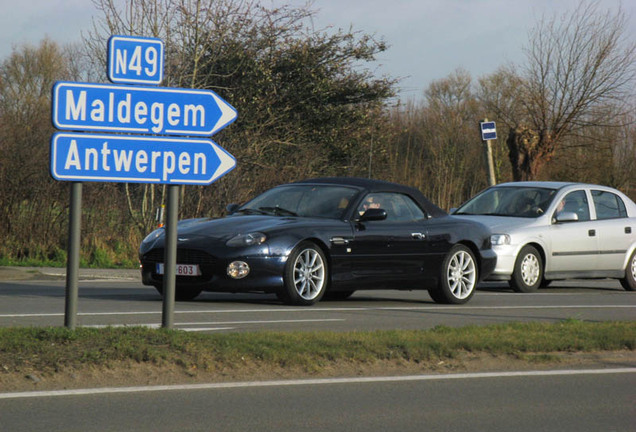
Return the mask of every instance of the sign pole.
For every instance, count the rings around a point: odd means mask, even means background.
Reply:
[[[174,313],[176,282],[176,269],[177,261],[176,257],[177,247],[178,197],[179,199],[179,185],[168,185],[166,226],[165,231],[164,267],[163,286],[163,305],[162,328],[172,328],[174,324]]]
[[[487,140],[485,144],[485,154],[487,162],[488,170],[488,182],[489,186],[494,186],[496,183],[495,175],[493,158],[492,151],[492,140]]]
[[[76,328],[76,323],[78,296],[78,281],[80,250],[81,216],[82,183],[78,182],[71,183],[70,196],[69,223],[68,253],[67,262],[66,292],[65,311],[65,326],[72,330]]]

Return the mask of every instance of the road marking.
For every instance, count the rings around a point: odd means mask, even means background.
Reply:
[[[219,322],[196,322],[174,323],[175,326],[189,326],[212,325],[228,325],[251,324],[266,324],[289,323],[325,322],[346,321],[345,319],[301,319],[297,320],[259,320],[241,321]],[[93,328],[120,327],[131,327],[140,326],[154,328],[160,328],[160,324],[101,324],[97,325],[83,325],[80,327]],[[181,329],[188,331],[201,330],[198,328],[196,329]],[[229,328],[217,328],[220,330],[225,330]]]
[[[636,305],[570,305],[500,306],[447,306],[443,305],[429,306],[416,306],[410,307],[406,306],[368,307],[346,307],[324,308],[305,308],[293,309],[282,307],[278,308],[260,309],[222,309],[200,310],[191,310],[175,311],[174,314],[209,314],[232,313],[266,313],[270,312],[287,313],[330,312],[385,311],[383,310],[396,311],[426,311],[430,310],[435,311],[460,310],[460,311],[483,310],[517,310],[526,309],[530,310],[541,309],[635,309]],[[128,311],[126,312],[85,312],[76,314],[79,316],[116,316],[139,315],[155,315],[162,314],[162,311],[140,311],[134,312]],[[64,313],[29,313],[25,314],[0,314],[0,318],[58,317],[64,316]]]
[[[399,376],[338,378],[286,380],[212,383],[200,384],[121,387],[92,388],[64,390],[17,392],[0,393],[0,399],[38,398],[49,397],[118,394],[167,391],[183,391],[267,387],[277,387],[311,385],[355,384],[368,383],[399,382],[428,381],[440,381],[464,379],[502,378],[525,377],[567,376],[586,375],[599,375],[636,373],[636,368],[615,368],[610,369],[526,371],[510,372],[495,372],[421,375]]]

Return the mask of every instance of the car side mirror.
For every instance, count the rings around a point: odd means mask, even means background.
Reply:
[[[559,223],[565,223],[574,222],[578,221],[578,215],[574,212],[561,212],[556,214],[554,218],[554,222]]]
[[[379,221],[387,219],[387,213],[384,209],[378,208],[373,208],[367,210],[361,215],[359,220],[360,222],[373,221]]]
[[[239,209],[240,205],[235,203],[231,203],[226,206],[226,212],[230,215],[237,211]]]

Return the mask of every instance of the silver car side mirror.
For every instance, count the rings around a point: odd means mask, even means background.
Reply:
[[[574,212],[559,212],[561,213],[557,213],[553,219],[554,223],[564,223],[575,222],[579,220],[578,215]]]

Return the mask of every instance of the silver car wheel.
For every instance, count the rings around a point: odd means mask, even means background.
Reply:
[[[462,250],[453,255],[449,262],[447,274],[448,285],[453,296],[459,299],[464,299],[470,296],[476,285],[476,268],[474,260],[470,254]]]
[[[536,284],[540,276],[541,269],[541,265],[534,254],[528,254],[524,256],[521,265],[521,275],[523,280],[526,285],[531,286]]]
[[[302,251],[298,256],[294,264],[294,284],[296,291],[300,297],[306,300],[313,300],[321,293],[325,282],[325,268],[323,260],[320,254],[314,249],[309,248]]]

